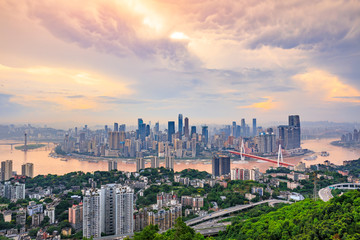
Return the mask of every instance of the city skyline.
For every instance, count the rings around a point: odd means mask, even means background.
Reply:
[[[250,3],[246,1],[229,1],[222,3],[204,0],[200,4],[192,1],[172,2],[157,0],[129,0],[98,2],[48,1],[5,1],[0,2],[2,13],[0,17],[0,48],[2,53],[0,57],[0,123],[37,123],[65,127],[76,124],[98,124],[115,121],[129,124],[140,116],[165,123],[170,119],[175,120],[179,112],[190,117],[191,124],[212,123],[217,124],[235,120],[256,118],[265,121],[280,121],[290,114],[300,114],[304,121],[318,121],[353,122],[360,118],[360,74],[358,66],[360,49],[359,15],[360,3],[355,1],[317,2],[307,1]]]

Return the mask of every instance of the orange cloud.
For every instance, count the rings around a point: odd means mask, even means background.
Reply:
[[[252,104],[247,106],[240,106],[237,108],[255,108],[265,110],[269,110],[273,109],[277,107],[277,105],[273,100],[271,97],[266,97],[267,99],[267,101],[255,103]]]
[[[11,101],[26,106],[33,106],[39,103],[51,103],[56,105],[62,110],[70,110],[91,109],[96,110],[100,104],[96,99],[100,96],[107,96],[111,97],[128,96],[134,92],[128,86],[127,80],[115,80],[97,73],[81,70],[44,67],[40,67],[18,68],[5,66],[0,64],[0,79],[8,79],[3,85],[2,92],[12,95]]]
[[[360,103],[360,91],[354,87],[343,82],[336,76],[324,71],[320,70],[313,69],[305,73],[296,75],[292,78],[300,84],[303,89],[314,96],[320,97],[322,99],[327,101],[340,102],[351,102]]]

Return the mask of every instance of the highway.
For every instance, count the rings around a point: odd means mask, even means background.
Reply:
[[[329,201],[334,196],[331,194],[331,190],[334,189],[360,189],[360,184],[358,183],[338,183],[340,184],[336,184],[320,189],[318,193],[321,200],[322,200],[325,202]]]
[[[332,197],[333,199],[333,195],[331,193],[331,189],[328,187],[326,187],[319,190],[319,195],[320,199],[324,201],[325,202],[329,201]]]
[[[266,203],[270,204],[279,203],[289,203],[291,204],[292,202],[281,200],[277,200],[273,199],[271,200],[267,200],[255,203],[248,204],[244,205],[239,205],[232,207],[208,214],[204,216],[195,218],[187,221],[185,223],[189,226],[193,225],[206,221],[223,216],[224,215],[231,214],[231,213],[239,211],[259,205]]]

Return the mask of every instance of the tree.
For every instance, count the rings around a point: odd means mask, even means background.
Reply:
[[[134,238],[132,239],[137,240],[152,240],[154,239],[156,235],[159,230],[158,225],[148,225],[140,232],[135,233]]]

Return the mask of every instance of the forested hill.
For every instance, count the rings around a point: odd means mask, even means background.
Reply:
[[[313,240],[320,239],[334,239],[351,240],[360,239],[360,191],[351,191],[339,197],[334,198],[327,202],[309,200],[309,199],[284,207],[276,211],[268,213],[256,218],[252,218],[245,221],[236,221],[224,232],[219,235],[216,239],[259,239],[263,240],[292,239],[300,240],[305,239],[309,239]]]

